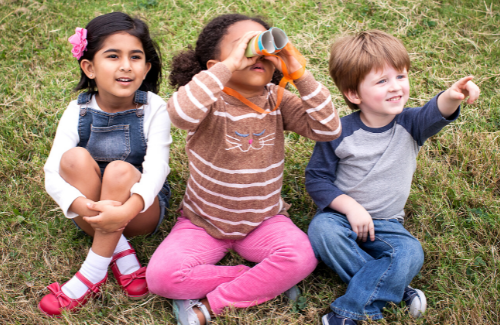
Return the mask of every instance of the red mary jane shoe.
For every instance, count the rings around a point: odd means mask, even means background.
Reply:
[[[87,292],[81,297],[77,299],[73,299],[64,294],[58,282],[50,284],[47,288],[51,293],[43,297],[38,306],[41,311],[48,316],[55,317],[60,317],[63,310],[74,311],[78,310],[81,307],[86,304],[89,299],[97,297],[100,293],[100,286],[107,280],[107,276],[101,281],[95,284],[92,283],[79,272],[77,272],[75,276],[88,287]]]
[[[146,279],[146,267],[142,267],[133,273],[124,275],[120,273],[118,266],[116,265],[116,261],[121,258],[127,256],[131,254],[136,254],[134,249],[131,248],[121,252],[113,256],[111,263],[111,269],[118,283],[122,288],[125,294],[131,299],[135,300],[139,300],[144,298],[148,296],[149,292],[147,285]],[[140,264],[137,258],[138,263]]]

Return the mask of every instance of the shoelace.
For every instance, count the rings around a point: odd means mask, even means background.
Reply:
[[[403,300],[404,301],[407,303],[409,303],[414,297],[418,296],[418,294],[413,288],[409,287],[409,290],[406,290],[404,291]]]

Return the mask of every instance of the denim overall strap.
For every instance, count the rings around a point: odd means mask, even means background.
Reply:
[[[78,129],[80,140],[77,146],[86,148],[102,170],[102,172],[109,162],[116,160],[120,160],[125,161],[135,166],[138,170],[142,172],[142,164],[146,153],[147,145],[146,138],[144,132],[144,111],[143,107],[114,113],[109,113],[98,110],[91,107],[91,102],[92,94],[84,93],[79,96],[78,103],[81,105]],[[134,98],[137,106],[147,104],[147,92],[137,91]]]
[[[81,93],[78,97],[77,102],[78,105],[80,105],[80,116],[85,116],[87,109],[88,104],[91,102],[92,97],[92,93],[86,92],[85,93]],[[85,107],[82,105],[86,104]]]
[[[147,105],[147,92],[141,91],[142,90],[137,90],[135,94],[134,101],[138,107],[140,105],[138,104]],[[143,116],[144,112],[143,108],[137,108],[136,115],[139,117]]]
[[[147,92],[139,90],[137,90],[135,94],[134,102],[137,104],[141,104],[146,105],[148,104],[148,99]]]
[[[92,93],[87,92],[79,94],[77,102],[78,105],[81,105],[90,103],[92,98]]]

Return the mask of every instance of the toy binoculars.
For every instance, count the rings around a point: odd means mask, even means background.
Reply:
[[[246,57],[252,57],[260,55],[265,55],[278,53],[282,49],[285,47],[288,42],[288,38],[285,32],[279,28],[273,27],[268,30],[252,38],[248,44],[245,54]]]

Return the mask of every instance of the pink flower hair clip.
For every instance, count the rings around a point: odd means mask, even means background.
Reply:
[[[73,56],[79,60],[83,55],[83,53],[86,49],[88,43],[87,40],[87,31],[85,28],[81,28],[77,27],[75,30],[75,34],[71,36],[68,40],[73,46],[72,52]]]

